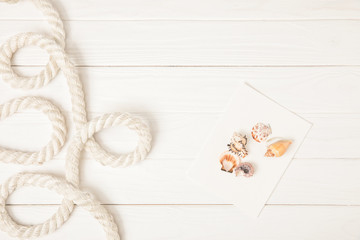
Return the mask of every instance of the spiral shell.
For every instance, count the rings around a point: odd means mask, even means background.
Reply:
[[[252,129],[252,133],[251,131],[252,137],[253,139],[258,142],[263,142],[270,136],[272,132],[271,128],[269,124],[259,123],[257,123]]]
[[[235,169],[235,175],[238,176],[250,177],[253,176],[254,172],[254,169],[252,165],[248,162],[242,162],[244,163],[240,163]]]
[[[292,141],[290,140],[281,140],[272,144],[267,147],[267,152],[265,153],[265,157],[279,157],[283,155],[287,150],[288,148],[292,143]]]
[[[234,169],[240,162],[240,157],[236,154],[233,153],[229,151],[225,151],[227,152],[222,153],[220,157],[221,170],[232,173]]]
[[[247,138],[245,134],[244,135],[240,133],[236,132],[234,132],[233,136],[232,136],[230,144],[228,144],[229,151],[240,156],[241,158],[245,158],[248,154],[248,152],[246,146],[247,142]]]

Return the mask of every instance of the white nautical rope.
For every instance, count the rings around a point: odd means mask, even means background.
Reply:
[[[32,0],[42,12],[51,26],[52,30],[52,38],[34,33],[21,33],[12,37],[1,46],[0,53],[0,77],[14,88],[30,89],[43,87],[52,80],[60,69],[66,77],[71,97],[73,119],[76,129],[76,133],[71,140],[66,157],[66,180],[46,174],[30,173],[20,173],[10,178],[0,186],[0,229],[14,237],[23,238],[31,238],[43,236],[55,231],[69,218],[76,204],[89,211],[99,222],[103,227],[108,239],[120,239],[117,226],[113,218],[99,202],[90,194],[79,189],[79,168],[80,154],[85,146],[94,158],[102,164],[114,167],[126,167],[144,159],[150,150],[151,136],[149,127],[143,120],[126,113],[116,113],[106,114],[92,120],[88,121],[85,105],[85,100],[82,85],[75,67],[64,50],[65,44],[65,32],[59,15],[48,0]],[[52,123],[53,131],[50,142],[38,152],[24,152],[0,147],[0,161],[7,163],[28,164],[41,164],[50,159],[59,152],[65,143],[67,130],[65,120],[59,109],[48,100],[38,97],[25,97],[12,100],[0,106],[0,120],[4,119],[19,111],[27,109],[35,109],[44,113]],[[5,206],[7,197],[18,188],[24,186],[35,186],[45,188],[64,196],[62,203],[55,214],[42,224],[32,225],[22,225],[15,222],[8,213]],[[109,153],[98,144],[93,137],[95,133],[105,128],[121,125],[126,126],[137,133],[139,137],[138,145],[133,152],[123,155],[116,155]],[[16,75],[11,66],[12,55],[19,49],[30,45],[39,47],[47,51],[49,55],[49,61],[45,68],[36,76],[28,77]],[[14,3],[18,0],[0,0],[4,2]]]
[[[19,111],[32,108],[42,111],[43,113],[47,115],[52,124],[53,130],[54,131],[48,144],[41,149],[40,151],[36,152],[25,152],[7,149],[0,146],[0,161],[8,163],[29,164],[41,164],[46,161],[50,159],[60,151],[65,142],[66,138],[67,129],[66,128],[65,120],[59,109],[49,101],[45,99],[37,97],[24,97],[12,100],[0,106],[0,120],[4,119]]]

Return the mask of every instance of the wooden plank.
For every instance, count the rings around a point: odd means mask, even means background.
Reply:
[[[68,34],[67,43],[67,50],[71,57],[77,65],[88,66],[155,66],[161,65],[172,66],[223,66],[227,65],[244,66],[272,66],[337,65],[360,65],[360,49],[358,45],[360,38],[360,21],[356,20],[342,21],[272,21],[268,22],[258,21],[75,21],[65,22]],[[8,37],[16,33],[27,31],[44,32],[46,23],[42,21],[0,21],[0,28],[1,35],[0,42],[4,42]],[[22,57],[15,57],[13,64],[18,65],[38,65],[45,64],[47,57],[39,50],[32,48]]]
[[[356,150],[359,143],[358,139],[360,128],[354,123],[359,121],[360,115],[356,114],[339,115],[333,114],[328,116],[322,115],[301,115],[314,123],[313,127],[301,148],[296,156],[304,158],[327,158],[331,157],[338,158],[358,158],[360,151]],[[330,137],[334,139],[334,141],[329,141]],[[335,150],[341,148],[341,150]]]
[[[229,0],[225,1],[217,0],[207,1],[203,0],[193,1],[189,0],[159,1],[154,1],[138,0],[134,1],[128,0],[114,0],[92,1],[78,0],[76,1],[66,0],[51,1],[61,12],[63,18],[69,20],[131,20],[148,19],[155,20],[160,19],[187,20],[191,19],[198,20],[259,20],[268,19],[272,20],[285,19],[349,19],[360,18],[360,6],[359,2],[355,0],[333,1],[313,1],[309,0],[293,1],[269,0],[271,1],[259,0],[248,1],[244,0]],[[29,1],[25,1],[20,4],[14,5],[10,5],[4,4],[0,5],[1,12],[0,19],[41,19],[41,15]]]
[[[194,158],[222,113],[211,114],[179,113],[140,113],[139,116],[146,117],[152,127],[152,132],[154,136],[153,149],[148,157],[166,159],[173,158],[177,159],[190,158]],[[359,135],[360,131],[358,124],[360,118],[359,114],[336,115],[336,114],[326,115],[302,115],[315,125],[313,127],[302,146],[296,154],[296,158],[360,158],[360,151],[357,147],[360,143]],[[7,119],[0,124],[0,144],[5,147],[18,148],[26,150],[35,150],[46,144],[50,134],[50,125],[45,117],[40,118],[38,113],[31,114],[19,114],[11,118]],[[124,128],[107,129],[97,134],[99,141],[105,143],[108,148],[114,151],[121,151],[125,152],[131,150],[136,144],[136,134]],[[67,114],[68,124],[72,126],[70,114]],[[73,136],[73,130],[71,126],[68,136]],[[33,141],[34,137],[39,140]],[[91,117],[96,116],[92,113]]]
[[[143,116],[149,119],[156,136],[156,142],[151,156],[155,158],[191,158],[197,153],[198,145],[204,141],[210,130],[222,112],[230,96],[234,91],[234,86],[243,79],[247,80],[258,89],[288,108],[297,112],[310,121],[314,123],[314,127],[297,155],[298,158],[358,158],[360,154],[357,147],[359,130],[358,124],[359,114],[347,114],[360,110],[358,90],[360,84],[357,79],[360,71],[356,68],[332,68],[324,70],[320,68],[283,68],[279,69],[255,68],[226,68],[218,69],[206,68],[202,69],[194,68],[155,68],[134,68],[80,68],[80,74],[85,80],[85,89],[88,99],[88,108],[91,112],[91,118],[105,112],[122,111],[139,112]],[[53,100],[66,111],[70,110],[69,96],[65,84],[58,78],[46,88],[30,92],[34,95],[40,94]],[[99,134],[101,139],[106,140],[107,146],[117,150],[120,143],[127,149],[131,149],[132,144],[119,140],[118,135],[124,136],[123,140],[136,138],[129,132],[107,130]],[[2,123],[11,125],[3,125],[3,136],[15,136],[27,130],[26,124],[18,131],[14,133],[12,129],[28,122],[48,123],[45,118],[38,119],[37,115],[33,115],[17,123],[8,121]],[[1,102],[17,96],[21,96],[29,92],[11,90],[3,84],[0,89],[0,98]],[[25,136],[24,141],[19,143],[18,138],[0,138],[0,144],[9,144],[14,147],[26,147],[29,138]],[[317,112],[321,108],[324,114],[300,113],[306,110],[305,105],[309,112]],[[40,143],[45,143],[48,135],[44,135]],[[40,146],[39,142],[31,142],[35,148]],[[297,78],[292,77],[299,72],[303,74]],[[343,114],[327,113],[336,111],[343,112]],[[71,121],[69,113],[67,113],[69,125]],[[318,97],[318,92],[322,92],[322,98]],[[194,137],[185,142],[189,135]],[[301,79],[309,79],[304,84]],[[331,76],[328,80],[326,72]],[[39,124],[38,131],[42,129]],[[218,84],[221,78],[222,84]]]
[[[159,112],[188,112],[203,113],[222,112],[231,95],[235,93],[237,85],[244,81],[250,84],[269,97],[290,110],[300,114],[317,113],[360,113],[360,97],[358,93],[360,86],[360,67],[329,67],[325,68],[319,67],[279,67],[271,68],[263,67],[255,68],[221,67],[211,68],[207,67],[181,68],[115,67],[90,68],[81,66],[78,70],[83,81],[87,100],[87,108],[92,112],[104,112],[123,111],[148,113]],[[11,89],[4,82],[0,80],[0,102],[4,102],[12,98],[30,94],[35,95],[41,95],[53,100],[66,111],[70,111],[69,96],[65,80],[61,74],[47,86],[39,90],[25,91]],[[24,75],[35,75],[41,68],[33,67],[22,67],[14,69]]]
[[[195,157],[181,159],[177,158],[157,159],[151,157],[135,166],[124,169],[105,167],[96,162],[86,153],[81,163],[81,178],[82,188],[95,194],[101,202],[109,204],[226,204],[230,203],[210,194],[187,178],[186,173]],[[324,204],[347,205],[360,205],[360,194],[358,190],[360,186],[360,178],[358,171],[360,164],[360,159],[302,159],[296,158],[289,167],[269,201],[270,204]],[[0,164],[0,183],[5,181],[9,177],[18,172],[26,171],[51,173],[60,176],[64,176],[65,152],[63,151],[59,156],[42,166],[23,166]],[[32,188],[25,188],[17,191],[9,198],[8,203],[15,204],[55,204],[60,202],[61,197],[42,189]]]
[[[301,240],[315,240],[322,239],[335,240],[339,239],[346,240],[356,240],[360,238],[359,223],[360,207],[312,206],[308,207],[302,206],[267,206],[259,219],[252,219],[236,212],[234,206],[107,206],[119,224],[122,239],[145,239],[149,240],[182,239],[207,239],[211,240],[220,239],[252,239],[256,240],[271,239],[284,240],[288,239]],[[54,240],[69,239],[89,240],[104,239],[105,235],[99,224],[86,212],[80,208],[75,210],[70,220],[58,231],[42,239],[50,239]],[[56,211],[56,206],[10,206],[10,211],[17,219],[26,224],[31,224],[44,220]],[[0,238],[6,240],[14,239],[0,231]]]

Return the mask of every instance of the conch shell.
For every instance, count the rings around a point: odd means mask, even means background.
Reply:
[[[245,158],[248,154],[248,152],[246,148],[247,140],[247,136],[237,132],[234,132],[233,136],[232,136],[230,144],[228,144],[229,151],[238,155],[242,158]]]
[[[229,151],[227,151],[222,154],[221,153],[220,159],[220,163],[222,166],[221,170],[232,173],[234,169],[240,162],[240,157],[236,154],[233,153]]]
[[[272,132],[271,128],[269,124],[259,123],[258,123],[252,128],[251,135],[252,133],[252,138],[256,141],[260,143],[260,142],[264,142],[269,136]]]
[[[237,176],[241,175],[240,176],[250,177],[253,176],[254,172],[254,169],[252,165],[248,162],[242,162],[244,163],[240,163],[235,169],[235,175]]]
[[[273,143],[267,147],[267,152],[265,153],[265,157],[279,157],[283,155],[287,150],[288,148],[292,143],[292,141],[290,140],[281,140],[274,143]]]

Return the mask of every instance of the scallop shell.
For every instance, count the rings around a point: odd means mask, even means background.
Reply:
[[[279,157],[283,155],[287,150],[288,148],[292,143],[292,141],[290,140],[281,140],[274,143],[273,143],[267,147],[267,152],[265,153],[265,157]]]
[[[253,176],[254,172],[254,168],[251,163],[247,162],[242,162],[244,163],[240,163],[235,169],[235,172],[236,176],[242,176],[249,177]]]
[[[270,136],[272,132],[271,128],[269,124],[259,123],[257,123],[252,129],[252,133],[251,131],[252,137],[253,139],[258,142],[263,142]]]
[[[220,163],[222,167],[221,170],[232,173],[234,169],[240,162],[240,157],[237,155],[229,151],[225,151],[227,152],[222,153],[220,157]]]

